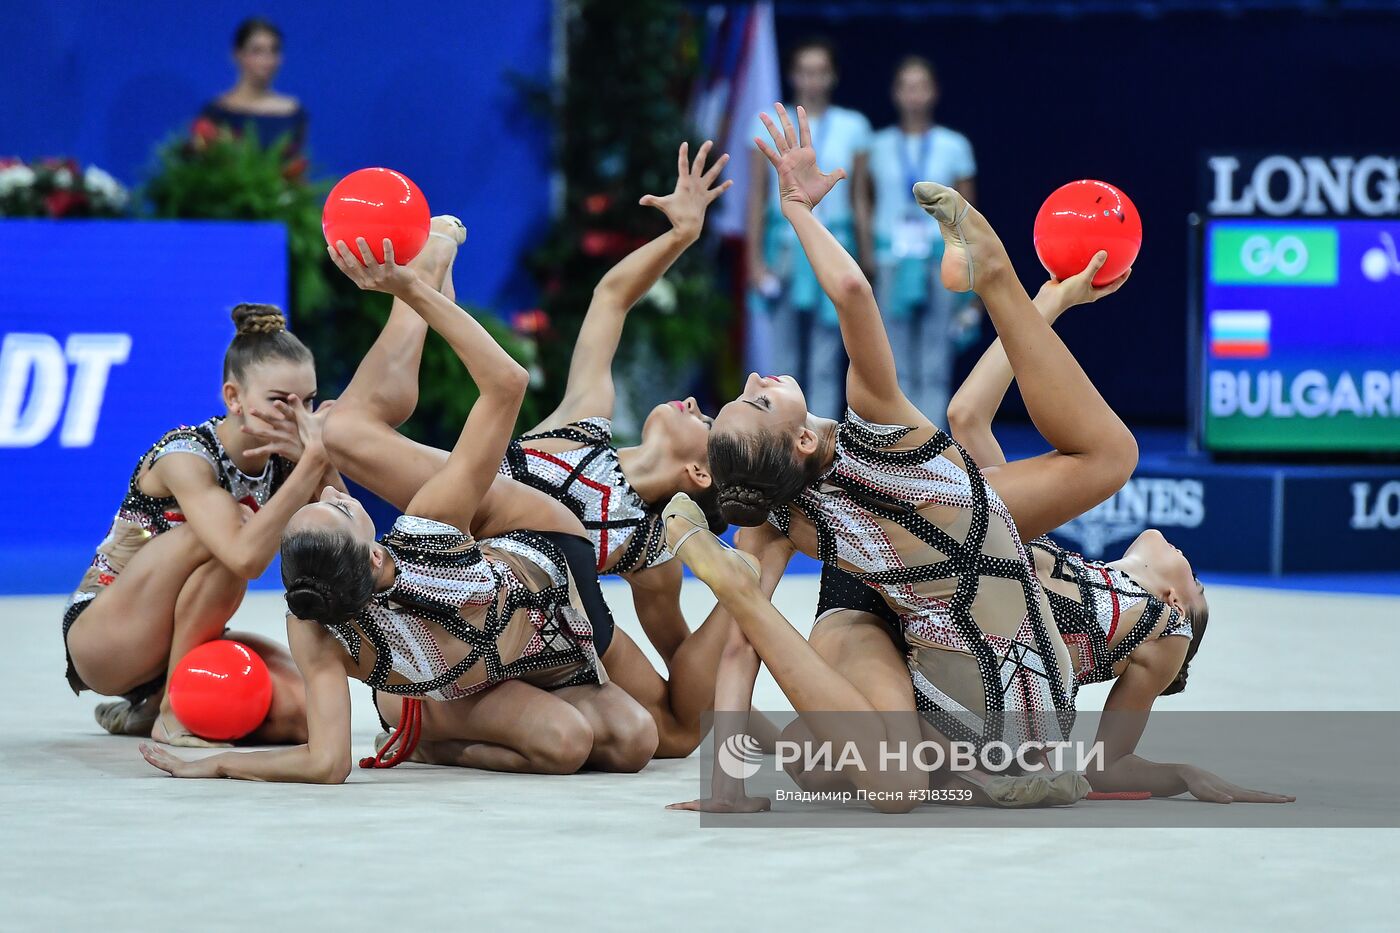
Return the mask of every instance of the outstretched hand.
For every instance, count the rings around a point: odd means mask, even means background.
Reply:
[[[216,776],[216,770],[206,763],[211,759],[187,760],[174,755],[155,744],[142,742],[139,746],[139,751],[148,763],[174,777],[195,778],[208,778]]]
[[[778,172],[780,200],[813,209],[837,183],[847,176],[843,168],[830,173],[823,173],[817,165],[805,108],[797,107],[798,125],[796,131],[782,103],[775,103],[775,109],[781,124],[781,130],[766,113],[761,113],[760,118],[772,138],[774,146],[770,146],[761,138],[755,137],[756,143]]]
[[[383,241],[384,263],[379,263],[365,238],[361,237],[356,240],[359,253],[358,257],[343,240],[337,241],[334,247],[328,247],[328,253],[339,269],[362,290],[378,291],[400,296],[418,280],[414,269],[396,264],[392,242],[386,237]]]
[[[765,812],[771,810],[771,802],[770,798],[742,796],[734,799],[710,797],[670,804],[665,808],[669,810],[720,813],[748,813]]]
[[[715,187],[715,183],[729,159],[728,154],[722,154],[706,171],[705,164],[713,144],[708,140],[702,144],[693,162],[689,161],[688,143],[682,142],[678,152],[678,180],[674,191],[666,196],[644,195],[639,202],[642,206],[655,207],[664,213],[676,231],[691,238],[698,238],[708,206],[733,185],[733,180],[727,180]]]
[[[1114,293],[1126,283],[1132,272],[1131,267],[1117,278],[1102,286],[1093,286],[1093,279],[1108,260],[1108,252],[1100,250],[1092,258],[1084,270],[1077,274],[1062,280],[1052,279],[1043,285],[1040,291],[1042,295],[1049,294],[1054,296],[1054,317],[1074,306],[1091,303]]]
[[[1240,787],[1206,770],[1195,767],[1189,767],[1183,770],[1182,776],[1190,793],[1200,801],[1225,804],[1236,803],[1289,803],[1297,800],[1294,796],[1261,791]]]

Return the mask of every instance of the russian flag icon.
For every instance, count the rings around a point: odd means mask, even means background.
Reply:
[[[1244,310],[1212,311],[1209,316],[1210,348],[1211,355],[1217,358],[1263,358],[1270,354],[1270,316],[1268,311]]]

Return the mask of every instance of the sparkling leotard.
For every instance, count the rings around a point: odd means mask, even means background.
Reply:
[[[158,536],[184,521],[174,496],[154,497],[140,491],[139,482],[144,470],[164,457],[179,453],[198,456],[210,465],[216,482],[236,500],[256,510],[267,502],[291,473],[294,464],[277,455],[271,457],[260,476],[247,476],[236,466],[222,444],[216,430],[225,417],[217,416],[192,427],[180,427],[165,434],[141,457],[128,482],[127,490],[107,534],[98,547],[78,586],[65,605],[63,627],[64,635],[95,596],[114,581],[140,548]],[[69,679],[75,690],[82,688],[69,662]]]
[[[523,680],[546,689],[608,682],[594,647],[589,620],[574,603],[565,558],[557,545],[537,532],[520,531],[478,542],[452,525],[414,516],[401,516],[380,543],[394,559],[396,581],[350,621],[327,628],[358,664],[367,641],[374,651],[373,667],[362,679],[374,689],[398,695],[450,700],[471,695],[508,680]]]
[[[1192,627],[1186,614],[1164,603],[1123,572],[1104,563],[1090,560],[1063,548],[1045,536],[1029,542],[1040,577],[1070,585],[1064,589],[1078,592],[1074,595],[1058,591],[1053,582],[1044,586],[1057,626],[1074,662],[1076,686],[1114,679],[1116,665],[1150,637],[1192,636]],[[1127,628],[1115,642],[1115,636],[1126,623]]]
[[[610,420],[596,417],[573,422],[556,429],[525,435],[511,443],[499,472],[540,490],[568,506],[584,525],[597,553],[597,569],[601,573],[625,574],[668,562],[672,556],[666,547],[664,526],[658,512],[653,511],[624,477],[612,438]],[[576,443],[580,447],[560,452],[548,452],[530,448],[529,442],[555,439]]]
[[[1060,739],[1073,722],[1073,685],[1068,654],[1051,623],[1049,607],[1008,509],[986,482],[970,456],[942,431],[915,447],[899,447],[912,428],[871,423],[850,410],[838,426],[834,461],[829,471],[788,506],[774,511],[768,521],[796,542],[815,534],[815,557],[848,573],[877,592],[898,617],[908,648],[907,660],[919,708],[932,725],[951,738],[980,744],[994,740],[1019,741]],[[957,657],[975,660],[975,673],[970,668]]]

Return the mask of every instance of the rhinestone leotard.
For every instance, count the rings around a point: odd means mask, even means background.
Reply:
[[[210,465],[216,482],[236,500],[256,510],[272,497],[291,473],[295,464],[277,455],[272,456],[260,476],[247,476],[236,466],[222,444],[216,430],[225,417],[217,416],[197,425],[180,427],[165,434],[140,458],[128,481],[126,493],[106,535],[65,606],[63,621],[64,634],[96,595],[113,582],[140,548],[158,536],[183,522],[177,501],[171,496],[155,497],[140,491],[139,481],[145,469],[164,457],[180,453],[198,456]],[[70,683],[75,678],[70,668]]]
[[[1063,738],[1073,723],[1073,687],[1068,654],[1051,622],[1048,604],[1009,511],[981,474],[971,457],[942,430],[916,447],[899,447],[912,428],[870,423],[849,409],[837,430],[834,462],[826,474],[790,504],[771,513],[769,522],[795,542],[815,537],[814,557],[849,574],[878,593],[897,616],[908,644],[907,659],[919,709],[934,727],[951,738],[981,745],[992,740],[1029,741]],[[957,655],[975,660],[976,675],[960,673],[949,659]]]
[[[1043,579],[1062,581],[1077,591],[1077,596],[1065,595],[1052,584],[1044,586],[1056,624],[1074,661],[1076,686],[1114,679],[1115,666],[1151,637],[1192,636],[1192,627],[1186,614],[1164,603],[1123,572],[1102,562],[1089,560],[1058,545],[1046,536],[1029,542],[1037,570]],[[1114,641],[1120,629],[1125,631]]]
[[[563,553],[549,538],[524,530],[478,542],[454,526],[420,517],[402,516],[380,542],[395,561],[396,581],[351,620],[327,628],[358,664],[367,641],[374,651],[372,668],[361,678],[374,689],[398,695],[448,700],[469,696],[508,680],[523,680],[546,689],[608,682],[593,645],[590,621],[572,602],[571,583]]]
[[[650,508],[623,475],[608,418],[596,417],[576,421],[555,429],[525,435],[511,443],[499,472],[542,491],[568,506],[583,524],[596,550],[598,573],[624,574],[663,564],[673,557],[665,545],[665,531],[659,513]],[[530,441],[561,439],[581,446],[561,452],[547,452],[531,448]]]

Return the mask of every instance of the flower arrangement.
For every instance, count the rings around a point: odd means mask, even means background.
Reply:
[[[0,158],[0,217],[49,218],[109,218],[126,216],[130,200],[128,191],[109,174],[96,166],[88,165],[85,170],[73,159],[45,158],[29,163],[16,158]]]

